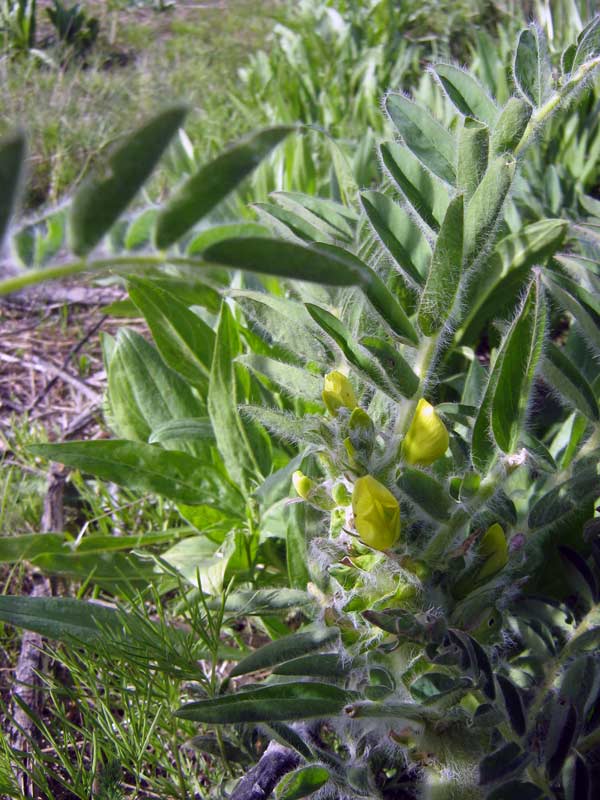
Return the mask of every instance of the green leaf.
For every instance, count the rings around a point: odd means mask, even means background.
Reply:
[[[527,725],[523,701],[519,688],[508,678],[500,674],[495,677],[502,695],[506,712],[512,728],[517,735],[521,737],[525,735]]]
[[[194,586],[198,587],[198,581],[204,594],[221,598],[229,559],[231,552],[226,546],[221,547],[205,535],[187,537],[161,554],[161,560],[175,570],[187,581]]]
[[[367,191],[360,195],[361,204],[373,228],[385,247],[403,272],[413,281],[419,285],[423,285],[428,271],[431,258],[431,248],[427,240],[417,225],[400,205],[382,193],[374,191]]]
[[[491,155],[496,156],[505,153],[513,153],[521,141],[531,117],[532,113],[532,107],[530,103],[519,97],[511,97],[505,105],[493,130],[490,145]]]
[[[33,561],[38,555],[50,553],[59,553],[64,551],[64,544],[67,539],[66,534],[60,533],[38,533],[33,534],[9,535],[0,537],[0,563],[14,563],[24,560]]]
[[[190,256],[202,253],[210,246],[224,240],[235,238],[269,236],[270,232],[265,226],[252,222],[246,223],[232,223],[208,227],[197,234],[191,239],[186,249],[186,254]]]
[[[276,145],[294,130],[294,126],[280,126],[262,130],[247,137],[201,168],[196,174],[189,178],[167,203],[160,213],[157,223],[155,235],[156,246],[161,249],[167,248],[183,236],[193,226],[204,217],[251,173]]]
[[[590,770],[584,758],[578,753],[573,753],[563,767],[562,776],[562,782],[565,793],[565,800],[591,800],[592,779]]]
[[[581,328],[587,344],[596,351],[600,351],[600,303],[597,298],[573,280],[557,273],[547,271],[543,273],[543,278],[549,290],[559,305],[571,313]]]
[[[351,242],[354,236],[354,231],[358,218],[355,211],[335,201],[297,192],[274,192],[271,196],[277,203],[292,210],[303,208],[309,211],[325,223],[330,228],[337,232],[337,238],[344,238]]]
[[[250,616],[285,613],[292,609],[307,606],[314,602],[310,595],[303,591],[279,587],[272,589],[245,590],[229,593],[225,599],[224,608],[227,613],[239,616]],[[208,607],[218,610],[222,607],[222,597],[212,601],[208,601]]]
[[[108,375],[110,422],[120,437],[147,442],[154,429],[174,420],[197,416],[203,409],[201,402],[195,397],[185,380],[177,373],[166,366],[152,345],[134,331],[122,328],[119,332],[108,370]],[[190,442],[180,440],[170,442],[170,449],[181,449],[195,455],[203,451]]]
[[[452,185],[455,179],[456,144],[452,135],[432,117],[428,111],[410,100],[402,94],[390,93],[386,96],[385,107],[387,112],[407,146],[422,163],[439,177]]]
[[[173,369],[194,385],[206,390],[210,374],[215,335],[212,329],[196,314],[189,310],[187,306],[170,293],[154,285],[152,281],[129,277],[128,284],[129,295],[144,316],[158,349],[167,365]]]
[[[259,375],[264,376],[277,385],[279,389],[292,398],[301,397],[320,402],[323,385],[323,379],[312,374],[305,369],[287,364],[267,357],[251,353],[246,355],[240,356],[235,360]]]
[[[542,789],[535,784],[527,781],[512,780],[504,783],[487,794],[485,800],[544,800],[545,795]]]
[[[334,315],[324,309],[307,302],[306,309],[315,321],[337,344],[348,361],[357,371],[363,377],[387,395],[399,400],[398,392],[379,365],[371,356],[367,350],[363,350],[353,339],[347,327]]]
[[[272,722],[269,724],[263,723],[261,727],[267,735],[274,739],[284,746],[289,747],[296,750],[306,761],[311,762],[316,759],[311,749],[305,742],[301,735],[293,728],[281,722]]]
[[[553,703],[552,712],[550,723],[545,743],[544,756],[548,777],[552,780],[558,775],[564,764],[571,748],[575,741],[577,732],[578,717],[576,709],[573,704],[567,701],[563,703]]]
[[[547,54],[547,47],[540,27],[532,25],[520,33],[516,50],[514,66],[514,76],[517,87],[526,99],[535,107],[541,106],[553,90],[551,67]]]
[[[377,361],[384,372],[403,397],[412,397],[419,387],[419,379],[397,348],[390,344],[386,340],[372,336],[365,336],[360,339],[360,345],[366,348]]]
[[[279,664],[272,670],[273,674],[291,676],[298,676],[337,679],[345,677],[350,671],[352,664],[348,659],[336,653],[312,653],[309,655],[301,656]]]
[[[518,316],[511,326],[503,346],[503,359],[493,399],[491,418],[494,437],[501,450],[508,454],[513,453],[517,446],[525,420],[533,378],[542,352],[547,316],[546,307],[539,279],[536,279],[531,285],[523,306]]]
[[[430,173],[412,153],[407,147],[394,143],[383,143],[380,148],[381,157],[384,165],[391,177],[398,186],[417,215],[434,231],[438,231],[450,200],[448,188],[446,184]]]
[[[496,447],[491,436],[491,417],[494,395],[500,373],[504,354],[501,350],[497,356],[495,361],[490,370],[486,386],[472,431],[471,446],[471,453],[473,464],[481,474],[486,474],[496,456]]]
[[[456,107],[463,115],[477,118],[492,128],[498,116],[498,108],[480,85],[470,74],[450,64],[439,64],[435,66],[435,71],[445,92]]]
[[[1,246],[18,198],[25,159],[25,137],[23,133],[18,131],[0,140],[0,185],[2,189],[0,196],[0,246]]]
[[[296,589],[305,589],[311,578],[308,562],[307,521],[311,515],[315,513],[311,508],[304,503],[296,503],[289,506],[286,510],[286,557],[289,585]]]
[[[182,124],[187,112],[184,107],[179,106],[162,112],[132,134],[120,144],[109,159],[108,165],[100,175],[85,182],[75,195],[70,211],[71,238],[73,251],[78,255],[85,255],[97,244],[118,219],[151,174],[166,148]]]
[[[284,238],[293,241],[301,240],[307,242],[330,242],[334,240],[335,232],[328,232],[316,217],[305,210],[302,214],[272,203],[259,202],[252,205],[253,209],[257,211],[260,220],[271,227],[274,231]]]
[[[355,262],[346,251],[338,247],[334,252],[326,251],[316,245],[308,246],[284,240],[261,237],[241,237],[221,241],[207,248],[204,254],[206,260],[226,266],[258,273],[267,274],[289,279],[308,281],[327,285],[344,286],[360,285],[364,279]]]
[[[234,677],[269,668],[303,655],[317,651],[339,639],[339,632],[337,628],[319,628],[289,635],[265,645],[237,663],[229,676]]]
[[[123,440],[92,440],[88,441],[35,445],[28,448],[31,453],[52,460],[141,492],[155,493],[172,500],[192,505],[209,504],[230,513],[243,513],[243,501],[236,488],[227,481],[218,469],[185,453],[165,450],[151,445]]]
[[[130,622],[122,611],[100,604],[68,598],[12,597],[14,596],[0,596],[0,620],[8,624],[36,632],[51,639],[62,641],[78,641],[89,645],[102,640],[121,639],[128,635],[127,627]]]
[[[482,179],[468,204],[465,215],[464,242],[464,259],[465,269],[474,262],[489,243],[489,239],[498,221],[506,197],[511,185],[515,170],[515,161],[512,157],[504,155],[495,158],[491,161]]]
[[[465,117],[459,134],[457,174],[457,187],[465,193],[465,199],[470,199],[481,181],[488,165],[489,145],[489,127],[483,123],[470,117]]]
[[[235,724],[247,722],[259,722],[288,721],[315,718],[325,718],[339,714],[352,696],[352,694],[332,685],[310,682],[293,682],[267,686],[256,689],[187,704],[174,713],[176,717],[212,724]]]
[[[312,794],[322,787],[329,779],[329,774],[328,770],[321,766],[315,765],[302,767],[288,774],[283,779],[277,786],[276,795],[277,800],[299,800]]]
[[[124,248],[128,250],[136,250],[148,245],[150,242],[154,225],[158,214],[158,210],[154,208],[143,210],[130,224],[127,230],[124,241]]]
[[[597,15],[582,32],[578,41],[577,48],[572,61],[570,72],[575,72],[583,65],[587,62],[600,56],[600,19]]]
[[[166,422],[154,428],[148,440],[149,444],[164,443],[172,441],[193,441],[197,440],[214,442],[214,434],[209,417],[194,417],[192,418],[182,418]]]
[[[583,468],[572,477],[552,489],[544,495],[534,504],[529,513],[528,524],[530,529],[534,529],[557,525],[562,520],[576,513],[584,503],[588,502],[598,494],[599,476],[598,465]]]
[[[408,468],[403,469],[402,474],[398,481],[398,486],[411,502],[415,504],[429,516],[439,521],[447,520],[456,506],[446,489],[436,478],[423,471],[406,467]]]
[[[548,342],[544,349],[544,354],[542,362],[542,373],[549,386],[560,394],[567,402],[571,406],[582,413],[589,419],[593,421],[598,421],[599,417],[598,403],[591,387],[572,359],[568,358],[553,342]]]
[[[531,759],[533,754],[524,752],[518,744],[513,742],[504,745],[497,750],[483,758],[479,765],[480,777],[479,781],[481,786],[492,782],[508,778],[520,772]]]
[[[218,323],[208,395],[208,409],[214,432],[217,445],[229,474],[234,482],[248,493],[254,482],[261,482],[264,475],[270,471],[265,462],[270,458],[270,453],[262,450],[262,442],[253,435],[252,424],[247,424],[238,413],[239,393],[234,360],[242,352],[235,319],[228,305],[224,301]]]
[[[463,194],[458,194],[449,205],[437,238],[430,269],[418,310],[418,323],[425,336],[432,336],[440,330],[452,312],[462,273],[464,209]]]

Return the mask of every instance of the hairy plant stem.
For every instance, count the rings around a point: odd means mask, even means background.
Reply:
[[[418,402],[423,396],[427,381],[430,365],[435,355],[438,345],[438,341],[437,337],[424,337],[417,350],[413,366],[413,370],[420,380],[419,387],[414,395],[403,403],[400,409],[394,432],[398,435],[404,435],[407,431],[413,418]]]

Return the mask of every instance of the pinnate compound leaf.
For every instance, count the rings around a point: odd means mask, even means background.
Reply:
[[[451,313],[459,286],[462,270],[463,247],[464,207],[463,194],[458,194],[449,205],[437,238],[429,273],[418,311],[418,323],[425,336],[432,336],[440,330]]]
[[[390,254],[403,272],[418,285],[423,285],[431,259],[431,247],[418,226],[401,206],[386,195],[376,191],[368,191],[361,194],[361,204],[373,228]]]
[[[339,632],[337,628],[318,628],[286,636],[265,645],[240,661],[230,673],[231,677],[247,674],[259,670],[264,670],[292,659],[318,650],[338,640]]]
[[[547,54],[547,47],[541,29],[534,25],[532,25],[520,33],[517,46],[514,65],[514,76],[518,89],[529,102],[535,107],[541,106],[553,89],[551,67]]]
[[[235,145],[204,166],[181,186],[163,208],[157,221],[155,236],[156,246],[161,249],[167,248],[179,239],[204,217],[251,173],[276,145],[295,129],[291,126],[280,126],[262,130],[252,134]]]
[[[402,94],[390,93],[386,97],[385,105],[387,112],[405,143],[420,161],[440,178],[453,185],[455,178],[456,144],[452,135],[441,125],[436,121],[426,109],[413,102]]]
[[[84,255],[93,249],[118,219],[151,174],[163,153],[182,124],[187,112],[184,107],[179,106],[162,112],[132,134],[118,146],[110,158],[105,172],[85,182],[75,195],[70,212],[71,235],[73,251],[78,255]]]
[[[494,437],[499,447],[506,453],[513,453],[517,445],[525,419],[532,382],[542,351],[546,326],[546,307],[541,287],[540,281],[536,279],[532,283],[520,313],[512,325],[503,346],[503,359],[493,399],[491,420]]]
[[[124,440],[91,440],[56,444],[40,444],[28,448],[31,453],[63,464],[137,491],[155,493],[172,500],[191,505],[208,504],[232,514],[243,513],[243,500],[237,489],[224,478],[219,470],[203,461],[181,452],[164,450],[156,446]]]
[[[477,118],[491,127],[495,124],[498,114],[498,108],[485,91],[473,77],[462,69],[449,64],[437,64],[435,70],[444,90],[452,102],[463,115]]]
[[[0,140],[0,185],[2,189],[0,196],[0,246],[1,246],[18,198],[25,158],[25,138],[23,133],[18,131]]]
[[[236,724],[248,722],[264,722],[268,723],[316,718],[324,718],[339,715],[345,706],[352,698],[353,694],[333,685],[313,682],[293,682],[267,686],[230,695],[190,703],[175,712],[176,717],[212,724]]]
[[[309,765],[296,770],[285,776],[278,786],[276,792],[276,796],[277,800],[299,800],[312,794],[322,787],[329,779],[329,771],[320,765]]]

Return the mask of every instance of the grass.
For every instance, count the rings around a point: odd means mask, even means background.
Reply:
[[[57,201],[68,189],[77,184],[84,172],[117,137],[167,103],[182,100],[191,107],[188,131],[195,144],[196,156],[201,160],[252,126],[228,101],[228,94],[237,81],[237,71],[249,51],[261,46],[270,27],[269,15],[277,9],[277,0],[256,3],[251,0],[239,0],[232,6],[175,8],[164,13],[133,7],[111,12],[109,3],[99,5],[101,36],[83,64],[76,61],[63,67],[64,52],[52,47],[43,50],[43,60],[0,53],[0,136],[23,124],[29,135],[29,176],[25,205],[30,209]]]

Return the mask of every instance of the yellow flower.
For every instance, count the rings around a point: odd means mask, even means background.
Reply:
[[[428,466],[446,453],[449,443],[449,436],[446,427],[431,405],[422,397],[418,403],[412,422],[402,444],[402,455],[405,461],[414,465]]]
[[[335,416],[340,407],[345,407],[351,410],[357,407],[357,400],[352,385],[346,376],[338,371],[334,371],[325,376],[324,388],[322,395],[323,400],[329,412]]]
[[[378,550],[386,550],[393,546],[399,538],[401,525],[399,504],[393,494],[372,476],[368,475],[358,479],[355,483],[352,498],[352,504],[355,527],[362,541],[371,547]]]
[[[508,546],[503,529],[500,524],[494,523],[486,532],[482,538],[478,548],[478,555],[483,559],[476,575],[477,582],[487,580],[505,567],[508,561]]]

